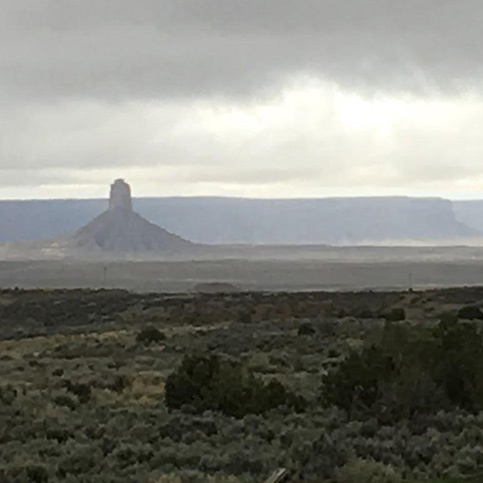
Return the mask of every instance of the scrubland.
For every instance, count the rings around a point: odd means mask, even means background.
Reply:
[[[382,482],[438,482],[481,481],[483,467],[483,315],[479,307],[483,302],[483,287],[426,291],[330,293],[139,294],[121,290],[2,290],[0,296],[0,481],[11,482],[198,482],[263,482],[277,467],[289,470],[289,481]]]

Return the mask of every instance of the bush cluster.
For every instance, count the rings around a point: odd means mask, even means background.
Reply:
[[[153,326],[147,326],[138,333],[136,337],[136,341],[145,345],[149,345],[154,343],[158,343],[166,340],[166,335]]]
[[[179,368],[168,377],[165,387],[165,395],[167,407],[171,409],[178,409],[184,406],[191,406],[197,412],[202,412],[208,410],[220,411],[229,416],[242,417],[248,414],[259,414],[280,406],[286,406],[298,408],[303,407],[303,400],[289,391],[278,381],[274,379],[267,383],[258,378],[243,364],[236,360],[223,358],[218,355],[203,355],[184,356]]]
[[[387,323],[373,341],[358,351],[354,350],[333,370],[323,377],[322,396],[327,405],[334,404],[354,414],[374,414],[380,419],[389,421],[456,407],[469,411],[479,411],[483,409],[483,376],[481,369],[483,362],[483,337],[477,325],[446,318],[433,328],[423,327],[416,328],[408,325]]]

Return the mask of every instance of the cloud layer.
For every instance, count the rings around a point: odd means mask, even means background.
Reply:
[[[83,0],[1,0],[0,39],[4,48],[0,49],[0,197],[92,196],[106,192],[105,184],[120,175],[130,179],[138,194],[228,194],[254,196],[320,196],[336,194],[414,194],[471,196],[481,188],[480,166],[483,150],[479,126],[483,125],[483,30],[480,25],[483,14],[482,0],[406,0],[398,3],[385,0],[306,0],[296,3],[286,0],[206,0],[197,3],[190,0]]]

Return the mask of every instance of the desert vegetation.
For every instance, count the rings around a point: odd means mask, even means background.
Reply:
[[[0,294],[0,481],[10,482],[171,482],[263,482],[277,467],[287,468],[290,481],[374,482],[438,482],[481,481],[483,466],[483,327],[482,316],[483,288],[463,288],[434,291],[323,293],[140,294],[117,290],[2,290]]]

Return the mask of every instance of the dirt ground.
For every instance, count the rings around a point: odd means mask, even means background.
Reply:
[[[349,290],[372,289],[418,289],[434,287],[467,286],[483,284],[483,259],[478,258],[453,260],[416,258],[412,259],[392,259],[382,258],[378,261],[377,256],[367,260],[349,259],[317,259],[279,260],[275,259],[253,260],[246,259],[182,261],[16,261],[0,262],[0,287],[47,288],[120,288],[138,291],[178,292],[195,291],[202,287],[204,291],[222,286],[224,291],[236,290],[247,291],[261,290],[267,291]]]

